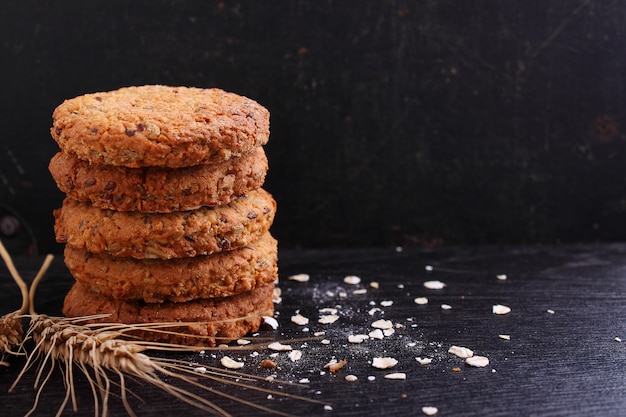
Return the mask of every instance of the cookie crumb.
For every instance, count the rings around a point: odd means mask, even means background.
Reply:
[[[263,359],[265,360],[261,361],[260,366],[264,368],[273,368],[277,367],[277,363],[269,359]]]
[[[347,360],[343,360],[339,361],[335,360],[332,360],[323,367],[327,369],[332,373],[335,373],[341,369],[347,364]]]

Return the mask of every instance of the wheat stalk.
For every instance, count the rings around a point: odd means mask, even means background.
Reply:
[[[187,361],[163,358],[154,358],[147,355],[147,351],[195,351],[199,348],[165,343],[153,343],[134,339],[128,332],[146,330],[168,332],[167,327],[186,323],[159,323],[127,325],[116,323],[93,323],[106,317],[96,316],[75,318],[53,317],[35,313],[34,300],[35,290],[52,260],[52,256],[48,255],[34,280],[28,293],[28,303],[30,324],[24,340],[32,339],[35,345],[22,370],[9,390],[13,390],[27,371],[38,362],[34,386],[36,390],[34,404],[25,416],[30,416],[37,409],[40,397],[55,368],[60,366],[67,391],[55,415],[60,416],[71,401],[74,412],[78,410],[74,379],[75,367],[84,374],[90,386],[93,398],[95,417],[107,417],[109,399],[112,395],[112,387],[119,387],[119,396],[128,415],[137,417],[128,400],[127,378],[132,377],[151,384],[184,402],[212,414],[229,417],[228,412],[203,396],[165,381],[163,377],[172,378],[201,392],[217,395],[266,412],[285,416],[289,415],[209,386],[200,381],[218,381],[232,386],[252,389],[271,394],[319,404],[323,402],[284,392],[265,388],[258,385],[263,378],[216,368],[204,367],[202,373],[196,372],[196,365]],[[286,385],[291,384],[284,381],[274,381]],[[114,382],[110,376],[117,376]]]
[[[0,255],[4,261],[12,277],[20,289],[22,297],[22,305],[19,310],[6,314],[0,318],[0,366],[8,366],[9,364],[6,360],[8,356],[14,356],[24,354],[22,347],[23,338],[24,338],[22,323],[23,314],[27,313],[28,303],[28,289],[26,284],[19,274],[13,263],[9,254],[0,240]]]

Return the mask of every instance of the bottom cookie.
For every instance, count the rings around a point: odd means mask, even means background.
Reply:
[[[201,299],[180,303],[165,302],[159,303],[129,302],[114,300],[92,291],[87,287],[77,282],[69,291],[64,301],[63,312],[67,317],[77,317],[106,314],[106,317],[95,321],[106,323],[141,324],[155,323],[164,325],[140,328],[127,332],[133,336],[145,341],[165,342],[189,346],[203,346],[212,347],[222,343],[227,343],[259,329],[264,316],[273,316],[274,311],[273,298],[274,284],[263,285],[251,291],[226,298]]]

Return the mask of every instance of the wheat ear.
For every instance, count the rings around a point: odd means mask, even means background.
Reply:
[[[202,392],[217,395],[260,410],[278,415],[288,416],[289,414],[279,412],[201,383],[202,379],[219,382],[272,394],[320,404],[326,403],[258,386],[260,378],[213,368],[209,372],[197,373],[194,363],[178,360],[153,358],[144,353],[148,351],[196,351],[198,347],[144,342],[125,338],[124,332],[129,326],[116,323],[89,323],[95,319],[102,319],[103,316],[82,317],[76,318],[52,317],[35,313],[35,290],[53,258],[49,255],[34,279],[28,295],[30,325],[26,337],[33,339],[35,347],[28,357],[25,366],[10,389],[12,390],[30,367],[39,359],[35,382],[36,394],[34,404],[26,416],[30,415],[36,410],[41,393],[57,365],[61,367],[67,392],[55,415],[60,416],[71,400],[73,410],[78,410],[74,382],[74,367],[78,368],[86,377],[92,391],[95,417],[107,417],[112,385],[119,387],[119,395],[128,415],[137,417],[128,400],[126,378],[130,376],[152,384],[182,401],[214,415],[229,416],[228,412],[203,396],[164,381],[161,375],[186,383]],[[117,376],[117,383],[111,380],[110,374]],[[155,323],[146,325],[154,328]],[[135,328],[142,325],[131,325]]]
[[[27,311],[29,299],[28,296],[28,287],[16,269],[8,252],[0,239],[0,255],[4,261],[13,279],[20,289],[22,298],[22,304],[19,310],[6,314],[0,318],[0,366],[8,366],[9,364],[6,360],[8,356],[13,356],[26,354],[22,348],[24,337],[22,323],[22,317]]]

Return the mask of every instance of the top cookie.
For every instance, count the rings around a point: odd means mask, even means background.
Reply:
[[[75,154],[78,158],[89,162],[134,168],[153,166],[177,168],[228,160],[232,156],[239,156],[267,143],[269,136],[269,111],[251,99],[218,89],[204,89],[189,87],[175,87],[156,85],[135,87],[128,87],[108,92],[88,94],[67,100],[54,110],[51,134],[63,151]]]

